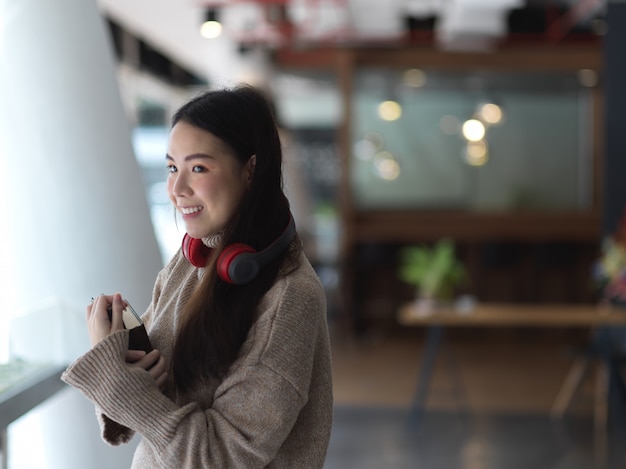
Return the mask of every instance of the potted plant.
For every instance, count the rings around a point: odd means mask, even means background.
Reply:
[[[442,301],[451,300],[454,294],[455,288],[465,279],[466,273],[465,269],[461,262],[455,257],[454,244],[449,238],[442,238],[431,247],[425,244],[406,247],[400,250],[400,259],[399,276],[401,280],[415,287],[418,304],[421,308],[431,311]]]
[[[626,213],[624,214],[615,233],[606,237],[602,242],[601,255],[594,265],[593,278],[600,294],[602,302],[622,307],[626,307]]]

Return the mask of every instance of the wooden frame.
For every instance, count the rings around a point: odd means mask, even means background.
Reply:
[[[276,62],[284,68],[315,69],[335,69],[342,102],[342,121],[338,133],[341,169],[339,200],[343,235],[340,252],[347,257],[355,241],[395,241],[406,242],[418,238],[434,239],[440,233],[464,239],[475,240],[487,237],[503,237],[507,239],[529,239],[594,240],[601,236],[602,179],[603,121],[604,104],[601,89],[593,89],[593,144],[591,209],[587,211],[557,212],[512,212],[482,213],[424,210],[380,210],[358,211],[354,205],[350,185],[350,167],[353,83],[355,72],[362,67],[375,67],[399,69],[417,67],[448,71],[493,70],[549,72],[588,69],[601,73],[603,65],[601,44],[550,44],[530,46],[508,46],[489,53],[468,53],[439,51],[431,47],[336,48],[280,49],[276,54]]]
[[[394,242],[411,242],[417,240],[433,240],[445,235],[472,241],[491,238],[526,240],[593,240],[601,237],[601,163],[603,116],[602,92],[596,88],[593,93],[593,107],[592,208],[586,211],[556,212],[506,212],[488,213],[424,210],[357,211],[353,203],[349,183],[352,115],[350,115],[354,73],[361,67],[405,68],[418,67],[463,72],[471,70],[517,70],[542,72],[590,69],[600,73],[602,68],[602,51],[600,46],[576,45],[527,48],[513,47],[489,53],[465,53],[443,52],[431,49],[346,49],[335,52],[339,58],[336,62],[342,98],[344,117],[340,131],[341,167],[342,171],[340,201],[344,237],[341,252],[349,259],[352,245],[365,241]]]
[[[603,93],[600,87],[592,90],[592,119],[591,208],[583,211],[551,212],[542,211],[476,212],[449,210],[358,210],[355,206],[351,189],[352,101],[355,72],[364,66],[392,69],[422,68],[461,73],[478,70],[495,71],[576,72],[582,69],[591,69],[600,74],[604,65],[601,43],[574,44],[509,45],[488,53],[445,52],[429,47],[325,48],[278,51],[277,61],[282,67],[306,69],[334,68],[341,96],[342,119],[338,134],[341,170],[339,196],[341,238],[340,257],[342,288],[342,309],[352,316],[353,302],[353,288],[358,269],[354,262],[356,247],[363,242],[403,244],[433,241],[444,236],[473,243],[492,240],[530,242],[560,241],[565,242],[596,242],[602,237],[602,164],[604,113]]]
[[[586,241],[600,237],[600,216],[597,211],[583,212],[490,212],[420,211],[378,211],[356,212],[351,216],[351,242],[377,242],[410,243],[416,240],[425,241],[434,241],[446,235],[460,241],[477,241],[489,239],[496,239],[504,241]]]

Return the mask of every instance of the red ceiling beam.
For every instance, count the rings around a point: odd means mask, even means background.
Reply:
[[[235,4],[244,4],[249,3],[263,5],[285,5],[289,4],[290,0],[197,0],[196,5],[203,7],[222,7]]]
[[[549,42],[558,42],[564,39],[580,21],[584,19],[596,8],[600,6],[600,0],[580,0],[563,14],[552,21],[549,21],[546,30],[545,35]]]

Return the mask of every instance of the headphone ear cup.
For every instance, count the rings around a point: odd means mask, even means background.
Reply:
[[[185,257],[190,263],[196,267],[202,268],[206,267],[211,249],[202,243],[202,239],[193,238],[186,233],[182,242],[182,250]]]
[[[259,265],[255,258],[256,250],[250,246],[242,243],[236,243],[230,245],[225,248],[218,258],[217,263],[217,272],[220,278],[224,281],[233,284],[244,284],[250,282],[257,274],[259,270]]]

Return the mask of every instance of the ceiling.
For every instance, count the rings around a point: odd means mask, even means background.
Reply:
[[[415,33],[427,35],[436,47],[447,49],[485,49],[507,34],[510,26],[509,15],[513,10],[552,9],[551,23],[544,25],[543,29],[552,28],[552,37],[566,34],[578,26],[600,18],[604,10],[604,0],[305,0],[97,0],[101,10],[128,32],[145,41],[175,62],[212,83],[246,79],[248,75],[268,67],[266,49],[297,44],[389,44],[407,37],[410,16]],[[200,36],[199,29],[209,7],[216,8],[225,31],[217,39],[206,39]],[[254,44],[254,53],[242,53],[242,47],[249,49]]]

